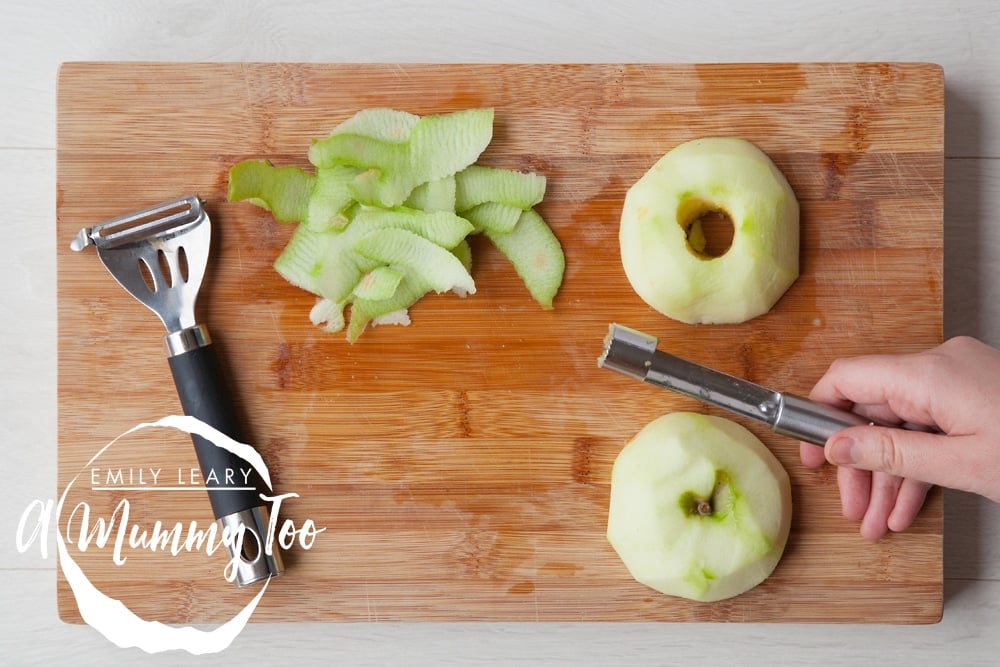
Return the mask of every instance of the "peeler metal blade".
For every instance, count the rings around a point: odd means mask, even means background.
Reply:
[[[80,230],[71,242],[70,247],[75,251],[79,251],[90,245],[95,245],[99,250],[144,242],[151,237],[169,238],[185,233],[204,222],[207,218],[200,199],[192,194],[184,197],[125,215]]]
[[[195,304],[205,272],[211,240],[211,222],[198,196],[190,195],[81,229],[70,244],[71,249],[78,251],[94,245],[103,264],[122,287],[159,317],[170,335],[195,327]]]
[[[837,431],[852,426],[873,424],[871,420],[860,415],[790,394],[771,390],[744,379],[735,377],[657,349],[658,339],[647,334],[613,323],[604,340],[603,352],[597,361],[599,366],[684,395],[768,425],[777,433],[822,446]]]

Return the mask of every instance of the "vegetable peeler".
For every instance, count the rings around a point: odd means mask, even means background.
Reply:
[[[779,392],[675,356],[657,349],[658,339],[652,336],[612,322],[604,342],[603,353],[597,362],[599,366],[687,396],[770,426],[775,433],[822,446],[836,432],[847,427],[877,423],[863,416],[791,394]]]
[[[206,327],[195,320],[195,302],[206,270],[211,242],[211,222],[199,197],[191,195],[81,229],[70,245],[77,252],[93,244],[104,266],[121,286],[158,316],[168,331],[165,340],[169,366],[185,414],[197,418],[242,443],[240,428],[223,383],[220,363]],[[195,434],[192,438],[215,518],[234,535],[243,530],[242,551],[235,539],[228,549],[236,568],[236,585],[241,587],[281,574],[284,568],[277,546],[268,554],[265,545],[270,519],[268,506],[259,493],[266,487],[254,468],[238,456]]]

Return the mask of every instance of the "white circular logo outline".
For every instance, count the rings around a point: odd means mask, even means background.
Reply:
[[[246,625],[270,583],[270,579],[266,580],[257,595],[234,617],[213,630],[205,631],[189,626],[178,627],[142,619],[119,600],[106,595],[95,586],[69,554],[60,528],[55,531],[61,571],[72,589],[81,615],[85,622],[121,648],[138,648],[151,654],[173,650],[184,650],[195,655],[217,653],[227,648]],[[190,434],[200,435],[214,445],[241,457],[256,470],[270,490],[271,484],[269,472],[261,456],[252,446],[240,443],[197,418],[185,415],[170,415],[156,421],[138,424],[115,438],[97,452],[83,468],[90,466],[108,449],[123,437],[145,428],[174,428]],[[58,501],[56,515],[58,524],[66,496],[79,474],[67,484]]]

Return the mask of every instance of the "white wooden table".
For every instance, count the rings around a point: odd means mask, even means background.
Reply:
[[[6,457],[0,467],[8,507],[0,516],[0,661],[4,664],[158,664],[283,662],[293,664],[630,664],[805,664],[997,664],[1000,637],[1000,507],[962,493],[946,493],[945,608],[941,624],[915,627],[839,626],[604,624],[250,624],[225,653],[197,659],[183,652],[154,655],[118,648],[87,626],[69,626],[58,620],[55,603],[55,557],[17,551],[14,539],[21,511],[33,500],[56,496],[55,373],[55,86],[58,63],[73,60],[136,60],[348,62],[537,62],[926,61],[942,64],[946,75],[945,335],[970,334],[1000,346],[1000,4],[993,0],[914,1],[883,6],[869,0],[809,3],[786,0],[750,4],[709,0],[691,3],[627,0],[603,4],[550,0],[377,2],[226,0],[200,3],[169,0],[38,0],[5,3],[0,11],[0,191],[5,210],[0,268],[0,438]]]

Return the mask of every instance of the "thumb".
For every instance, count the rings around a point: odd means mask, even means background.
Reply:
[[[954,443],[946,443],[947,436],[919,431],[873,426],[859,426],[842,430],[832,436],[825,446],[826,459],[831,463],[843,466],[888,473],[896,476],[954,488],[962,488],[963,482],[968,483],[968,475],[963,473],[960,462],[953,460]]]

